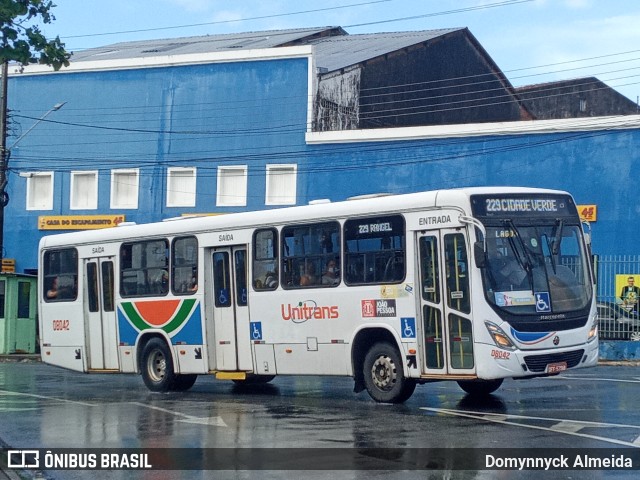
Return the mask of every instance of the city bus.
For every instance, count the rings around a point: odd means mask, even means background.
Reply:
[[[337,202],[315,201],[308,205],[254,212],[170,219],[156,223],[44,236],[39,245],[39,314],[42,361],[81,372],[139,373],[151,392],[188,390],[202,374],[247,385],[268,382],[278,375],[325,375],[353,377],[355,393],[366,390],[375,401],[397,403],[409,399],[417,385],[452,379],[468,394],[482,395],[494,392],[506,378],[521,379],[555,375],[566,370],[597,365],[598,342],[593,271],[590,260],[590,238],[583,228],[572,195],[562,191],[511,187],[478,187],[394,195],[374,195]]]

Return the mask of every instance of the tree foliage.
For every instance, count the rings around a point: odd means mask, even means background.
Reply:
[[[13,61],[26,65],[32,63],[48,64],[58,71],[62,66],[68,66],[70,55],[65,49],[59,37],[52,40],[47,39],[41,31],[37,23],[51,24],[55,19],[51,11],[55,6],[51,0],[0,0],[0,62]]]

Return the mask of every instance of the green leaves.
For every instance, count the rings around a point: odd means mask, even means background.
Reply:
[[[65,49],[59,37],[50,40],[45,37],[36,23],[50,24],[55,20],[50,10],[55,6],[51,0],[0,0],[0,63],[6,61],[14,61],[26,65],[32,63],[38,63],[52,66],[57,71],[63,66],[68,66],[70,55]]]

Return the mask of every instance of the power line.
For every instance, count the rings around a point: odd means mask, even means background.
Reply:
[[[344,28],[351,28],[398,22],[403,21],[412,20],[459,13],[465,13],[470,11],[481,10],[491,8],[500,7],[524,3],[528,3],[535,0],[509,0],[500,2],[469,7],[439,12],[397,18],[393,19],[370,22],[348,25],[344,26]]]
[[[70,38],[80,38],[115,35],[147,32],[189,28],[205,26],[234,23],[268,19],[312,13],[324,12],[329,11],[356,7],[389,2],[394,0],[373,0],[359,3],[300,11],[251,17],[240,19],[233,19],[183,25],[159,27],[111,32],[96,33],[80,35],[65,36],[65,39]]]

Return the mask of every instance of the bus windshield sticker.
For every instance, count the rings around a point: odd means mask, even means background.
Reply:
[[[528,291],[517,291],[499,292],[495,292],[495,301],[496,305],[502,307],[508,306],[512,306],[535,305],[535,298],[532,291]]]
[[[550,296],[548,292],[541,292],[535,293],[536,299],[536,311],[540,313],[547,312],[551,312],[551,307]]]

